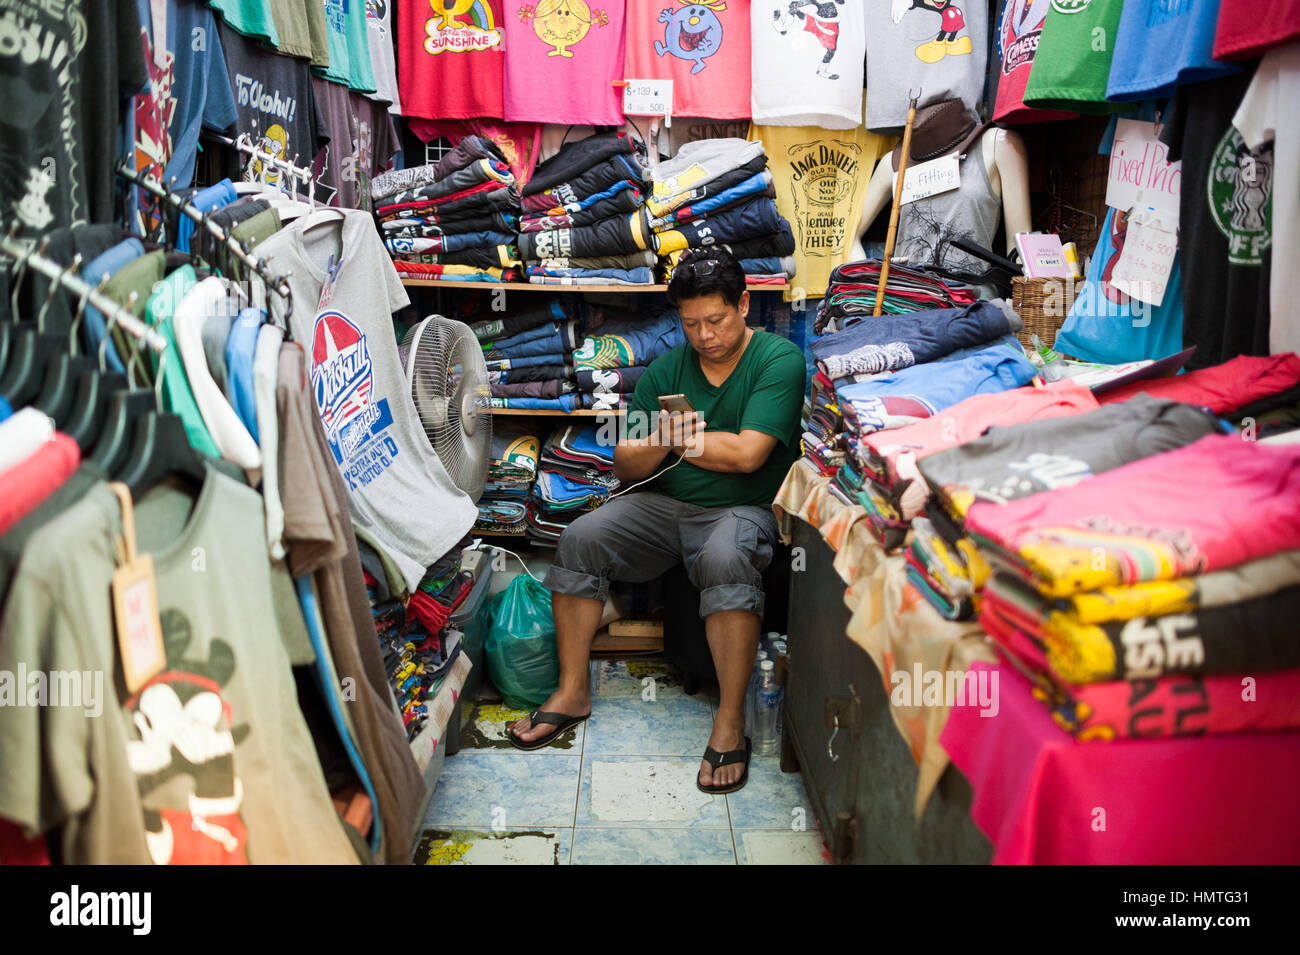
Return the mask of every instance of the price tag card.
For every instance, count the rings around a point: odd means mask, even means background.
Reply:
[[[144,554],[116,570],[110,582],[125,684],[129,693],[134,693],[166,667],[166,658],[158,608],[152,555]]]
[[[912,202],[959,188],[960,184],[959,157],[955,154],[908,167],[904,175],[900,205],[908,204]]]
[[[1134,299],[1159,307],[1166,292],[1177,248],[1176,233],[1164,228],[1162,222],[1153,218],[1133,218],[1129,221],[1123,248],[1109,283]]]
[[[626,115],[670,117],[672,113],[673,91],[673,80],[629,79],[624,89],[623,110]]]
[[[1181,162],[1167,162],[1167,147],[1157,139],[1153,123],[1118,119],[1111,150],[1105,204],[1121,211],[1150,206],[1167,227],[1177,227],[1181,186]]]

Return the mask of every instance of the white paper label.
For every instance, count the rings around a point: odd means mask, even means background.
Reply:
[[[900,203],[902,205],[959,188],[960,183],[959,160],[958,155],[954,154],[909,167],[905,171]]]
[[[640,115],[662,117],[671,117],[673,97],[673,80],[629,79],[624,89],[623,110],[626,115]]]
[[[1135,299],[1159,307],[1164,298],[1177,249],[1176,234],[1147,219],[1135,221],[1130,218],[1122,251],[1110,280],[1111,285]]]
[[[1126,212],[1138,207],[1151,207],[1167,229],[1176,229],[1178,224],[1181,175],[1181,162],[1167,162],[1167,147],[1156,138],[1154,124],[1119,118],[1111,151],[1105,204]]]

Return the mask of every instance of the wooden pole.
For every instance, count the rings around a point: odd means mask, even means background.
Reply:
[[[881,316],[883,307],[883,302],[890,266],[890,262],[895,246],[904,178],[910,153],[910,142],[916,113],[917,97],[913,95],[909,101],[909,106],[893,192],[890,217],[885,249],[872,316]]]

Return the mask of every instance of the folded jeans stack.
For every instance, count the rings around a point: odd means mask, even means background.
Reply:
[[[439,163],[385,173],[372,180],[371,189],[381,235],[399,273],[406,276],[447,281],[505,281],[519,278],[520,260],[515,238],[521,202],[513,173],[497,146],[480,136],[466,136]]]
[[[573,354],[582,407],[607,410],[625,406],[645,368],[654,360],[685,341],[678,314],[668,309],[644,318],[603,321],[596,325]]]
[[[572,364],[572,352],[578,340],[577,325],[558,299],[548,302],[505,314],[498,318],[477,322],[470,326],[483,349],[488,371],[492,407],[520,410],[574,410],[580,406]]]

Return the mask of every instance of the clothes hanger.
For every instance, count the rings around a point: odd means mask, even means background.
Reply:
[[[18,325],[11,346],[11,354],[3,375],[0,379],[0,395],[4,396],[12,409],[28,406],[38,395],[46,366],[58,351],[60,343],[57,335],[45,333],[43,329],[43,312],[35,322]],[[42,239],[35,255],[42,257],[49,241],[47,237]]]
[[[110,397],[103,427],[90,460],[106,474],[116,475],[129,453],[135,423],[154,406],[154,397],[148,390],[138,387],[133,378],[134,366],[134,363],[127,365],[128,377],[125,389],[113,392]],[[110,330],[117,320],[118,312],[108,317],[108,327],[99,347],[99,362],[101,369],[106,369],[106,344]]]
[[[91,358],[91,370],[78,375],[75,396],[65,424],[60,429],[76,442],[84,458],[95,446],[105,426],[112,394],[130,389],[126,375],[96,365]],[[84,314],[89,296],[89,288],[80,298],[70,333],[70,349],[76,345],[78,328]],[[100,291],[108,280],[105,276],[100,283]]]
[[[161,394],[166,368],[166,354],[160,356],[159,370],[153,391],[154,407],[137,419],[132,445],[117,478],[127,485],[136,500],[167,477],[181,476],[195,488],[201,488],[206,478],[206,464],[190,443],[182,420],[178,414],[163,412]]]
[[[89,356],[77,355],[70,337],[67,350],[58,352],[46,367],[41,389],[32,405],[56,421],[56,426],[62,427],[67,421],[75,400],[77,379],[81,373],[94,371],[95,363]],[[38,323],[43,325],[45,315],[55,296],[64,286],[64,280],[68,274],[79,271],[84,257],[77,252],[71,264],[64,269],[57,281],[52,282],[38,318]]]

